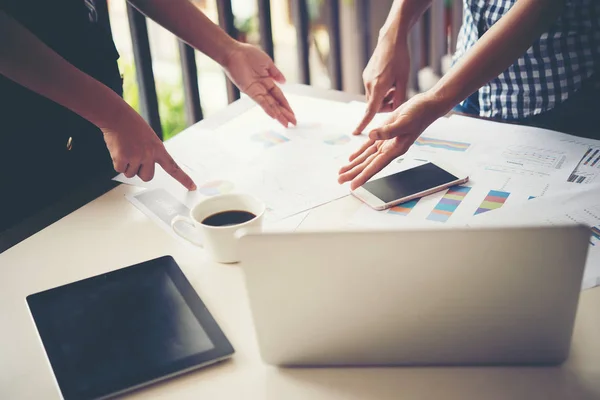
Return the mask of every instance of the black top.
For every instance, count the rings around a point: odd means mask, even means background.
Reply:
[[[4,195],[0,197],[0,232],[61,198],[80,185],[95,179],[107,179],[115,174],[110,157],[101,133],[96,127],[70,111],[0,75],[0,179]],[[105,0],[0,0],[0,8],[16,20],[48,46],[76,67],[103,83],[122,95],[122,82],[116,62],[118,55],[110,33],[107,16],[102,15],[97,3]],[[67,148],[70,137],[72,146]]]
[[[118,54],[112,39],[108,26],[105,22],[105,16],[101,15],[95,0],[62,0],[58,1],[38,0],[0,0],[0,7],[8,14],[60,55],[78,68],[98,78],[102,78],[103,70],[114,63],[118,58]]]

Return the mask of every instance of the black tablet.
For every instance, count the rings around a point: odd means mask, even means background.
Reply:
[[[172,257],[166,256],[28,296],[27,302],[64,400],[91,399],[111,397],[230,357],[235,351]]]

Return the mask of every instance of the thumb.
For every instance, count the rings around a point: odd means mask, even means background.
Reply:
[[[386,93],[382,90],[375,86],[368,101],[367,108],[365,114],[363,118],[354,131],[352,135],[360,135],[365,128],[372,120],[375,115],[379,110]]]
[[[401,115],[396,119],[390,118],[384,125],[371,131],[369,134],[369,138],[373,140],[384,140],[393,138],[411,132],[411,122],[409,117],[405,115]]]
[[[278,69],[272,61],[271,62],[268,68],[268,71],[271,77],[277,82],[282,84],[286,82],[286,79],[282,72]]]

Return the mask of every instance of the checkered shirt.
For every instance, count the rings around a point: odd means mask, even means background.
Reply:
[[[600,74],[600,0],[566,0],[563,11],[560,16],[546,32],[512,65],[501,74],[479,89],[479,98],[480,116],[507,119],[517,119],[539,114],[551,109],[565,100],[582,86],[586,79],[595,74]],[[460,59],[492,25],[510,10],[517,0],[464,0],[463,24],[459,34],[454,61]]]

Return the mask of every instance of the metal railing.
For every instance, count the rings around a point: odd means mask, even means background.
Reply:
[[[423,18],[416,24],[411,33],[410,42],[412,57],[409,88],[419,92],[418,72],[426,63],[438,76],[442,73],[441,61],[443,56],[454,49],[462,15],[462,1],[454,0],[451,12],[451,30],[449,50],[446,19],[448,12],[442,0],[433,0],[432,5]],[[139,91],[141,115],[162,139],[162,131],[146,21],[145,16],[128,3],[127,8]],[[329,53],[327,59],[327,64],[331,87],[338,90],[343,90],[343,79],[340,20],[340,4],[342,0],[327,0],[323,4],[324,19],[329,38]],[[183,42],[178,43],[183,78],[186,119],[188,126],[203,119],[198,83],[198,75],[195,57],[195,50]],[[290,9],[296,30],[299,76],[301,83],[310,84],[310,74],[311,68],[309,60],[311,25],[307,0],[290,0]],[[353,4],[358,32],[357,58],[362,70],[366,65],[372,52],[372,35],[376,34],[378,27],[370,27],[370,10],[373,5],[369,0],[355,0]],[[274,59],[274,49],[271,18],[271,0],[257,0],[260,45],[267,54]],[[219,24],[230,36],[237,39],[238,33],[235,26],[231,0],[216,0]],[[230,103],[240,98],[239,89],[227,78],[227,88],[228,100]],[[110,27],[107,11],[106,0],[96,0],[99,10],[103,11],[99,17]]]

